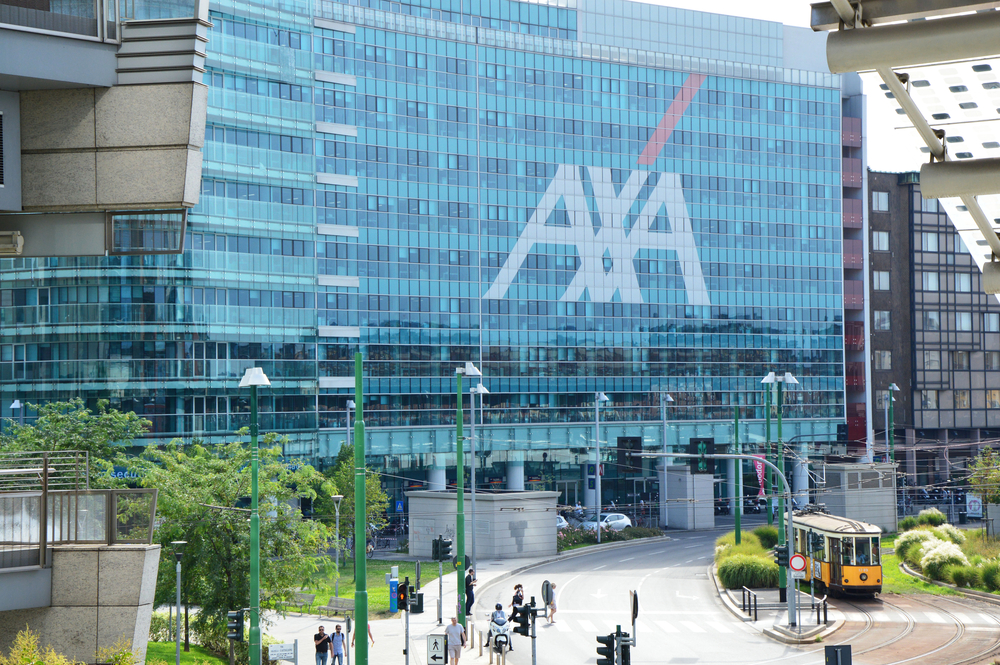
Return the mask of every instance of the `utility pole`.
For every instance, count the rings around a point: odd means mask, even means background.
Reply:
[[[742,486],[742,460],[738,459],[734,461],[734,472],[736,476],[734,484],[736,490],[735,521],[735,541],[736,545],[741,544],[741,518],[743,497]],[[738,455],[742,452],[739,441],[739,407],[734,405],[734,433],[735,453]]]
[[[361,633],[362,640],[355,640],[355,665],[368,665],[368,604],[366,558],[367,532],[366,479],[365,456],[365,437],[363,411],[362,356],[360,352],[355,354],[355,381],[356,397],[354,449],[355,481],[355,556],[357,575],[355,597],[355,606],[356,630]]]

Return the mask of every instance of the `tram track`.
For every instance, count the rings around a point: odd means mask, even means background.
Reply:
[[[858,651],[856,655],[861,655],[879,650],[903,640],[915,631],[916,619],[910,613],[880,598],[883,605],[887,604],[893,607],[906,619],[906,626],[899,634],[870,648]],[[859,637],[874,630],[876,624],[876,620],[872,612],[863,606],[848,600],[838,599],[838,604],[850,605],[865,616],[866,622],[865,628],[859,633],[855,634],[848,639],[837,643],[841,645],[856,642]]]

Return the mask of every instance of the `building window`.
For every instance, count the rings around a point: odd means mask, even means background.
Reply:
[[[887,310],[874,310],[874,317],[873,328],[877,331],[889,331],[891,326],[891,312]]]
[[[989,332],[1000,332],[1000,314],[996,313],[985,313],[983,325],[984,331]]]
[[[972,278],[971,274],[963,273],[957,273],[955,276],[955,288],[956,292],[971,292],[972,288]]]
[[[954,408],[959,409],[968,409],[970,402],[970,390],[953,390],[954,400]]]
[[[889,212],[889,196],[888,192],[872,191],[872,210],[875,212]]]
[[[939,252],[939,235],[936,233],[925,233],[927,232],[921,234],[921,251],[926,252]]]
[[[888,291],[890,289],[889,282],[889,271],[873,271],[873,286],[874,290]]]
[[[879,370],[891,370],[891,351],[885,350],[876,350],[874,353],[874,369]]]
[[[940,362],[941,356],[939,350],[926,350],[923,352],[924,360],[924,370],[941,370]]]
[[[921,390],[921,408],[936,410],[938,407],[938,390]]]
[[[924,291],[939,291],[939,273],[935,272],[922,272],[922,287]]]
[[[970,369],[970,355],[968,351],[954,351],[952,354],[952,369],[957,370],[966,370]]]
[[[889,251],[889,231],[875,231],[873,234],[873,251]]]
[[[938,203],[938,199],[929,198],[925,198],[921,197],[921,208],[922,212],[933,212],[935,213],[939,211]]]
[[[972,312],[956,312],[956,330],[963,331],[972,331]]]
[[[969,253],[968,249],[963,240],[960,236],[956,236],[956,253]]]
[[[925,311],[923,314],[923,326],[924,330],[937,331],[941,329],[940,320],[940,312],[936,311]]]
[[[986,391],[986,405],[988,409],[1000,409],[1000,390],[993,389]]]
[[[886,410],[888,402],[889,394],[889,390],[875,390],[876,403],[875,408],[882,411]]]
[[[1000,351],[987,351],[984,355],[985,370],[1000,370]]]

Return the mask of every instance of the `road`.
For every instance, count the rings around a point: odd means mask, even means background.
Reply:
[[[631,633],[628,603],[629,589],[639,590],[640,614],[636,630],[638,645],[632,651],[633,664],[734,665],[777,663],[784,665],[812,665],[823,661],[823,645],[790,646],[774,642],[724,609],[708,576],[716,538],[722,531],[677,534],[672,541],[641,544],[618,550],[602,551],[542,566],[479,593],[480,609],[502,601],[506,612],[516,582],[523,583],[527,598],[534,594],[540,605],[543,579],[556,584],[557,611],[553,625],[540,618],[537,624],[537,663],[595,663],[597,634],[613,633],[617,624]],[[851,644],[857,665],[992,663],[1000,649],[1000,608],[961,598],[886,595],[877,599],[861,601],[836,601],[830,618],[845,618],[846,624],[825,644]],[[514,635],[514,650],[508,657],[509,665],[531,665],[531,640]],[[463,657],[463,663],[480,659]]]

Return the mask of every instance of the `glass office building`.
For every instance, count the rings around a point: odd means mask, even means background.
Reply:
[[[617,467],[614,449],[622,436],[655,451],[700,436],[730,446],[738,409],[741,442],[755,444],[764,436],[764,374],[790,372],[801,382],[786,394],[784,440],[832,442],[845,418],[841,225],[841,80],[811,64],[823,60],[824,37],[771,23],[616,0],[458,0],[244,3],[213,2],[205,81],[210,88],[201,198],[189,218],[185,252],[181,256],[66,260],[3,259],[3,404],[81,396],[149,416],[157,438],[221,438],[247,422],[247,397],[236,388],[245,366],[260,365],[273,383],[262,395],[262,428],[289,435],[287,454],[326,464],[344,443],[355,351],[365,357],[365,418],[370,462],[383,470],[395,499],[407,486],[454,479],[455,369],[471,360],[489,391],[477,416],[478,480],[482,486],[558,488],[568,503],[583,497],[595,434],[595,392],[611,397],[601,408],[605,500],[647,497],[655,488],[653,463]],[[672,395],[664,422],[660,393]]]

